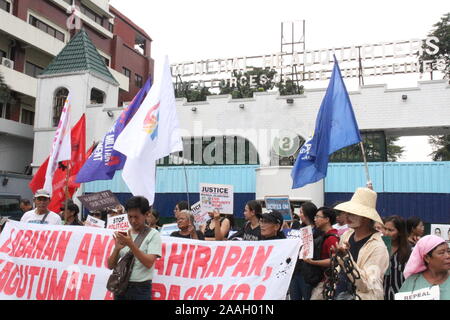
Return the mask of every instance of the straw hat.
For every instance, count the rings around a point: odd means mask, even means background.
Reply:
[[[384,223],[376,210],[377,193],[367,188],[358,188],[355,192],[350,201],[339,204],[334,209],[340,210],[346,212],[367,218],[382,224]]]

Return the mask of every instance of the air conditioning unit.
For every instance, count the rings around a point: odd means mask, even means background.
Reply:
[[[8,68],[13,69],[14,67],[14,61],[11,60],[6,58],[2,58],[1,63],[4,66]]]

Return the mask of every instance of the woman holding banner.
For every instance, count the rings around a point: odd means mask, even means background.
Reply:
[[[430,296],[432,298],[442,300],[450,300],[450,248],[443,238],[432,235],[427,235],[419,240],[416,244],[406,265],[404,273],[406,280],[400,289],[401,293],[411,293],[412,296],[415,291],[423,289],[429,289],[427,295],[434,287],[435,296]]]
[[[108,260],[108,269],[114,269],[118,263],[120,258],[124,257],[131,252],[133,259],[131,263],[132,269],[127,288],[123,294],[119,295],[115,295],[114,300],[151,300],[151,290],[154,268],[154,264],[157,258],[161,256],[162,246],[159,232],[146,226],[146,215],[150,209],[149,203],[146,198],[140,196],[136,196],[129,199],[125,206],[131,228],[127,233],[115,232],[116,245],[111,255]]]
[[[228,215],[224,216],[220,214],[218,210],[214,210],[214,212],[207,212],[211,219],[208,220],[205,225],[201,226],[201,230],[204,236],[206,241],[219,241],[227,239],[230,230],[232,226],[232,219],[229,218]]]

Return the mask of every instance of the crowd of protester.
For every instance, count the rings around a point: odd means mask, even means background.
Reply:
[[[209,220],[197,230],[193,214],[189,210],[189,203],[183,200],[175,205],[173,213],[179,230],[172,233],[171,237],[212,241],[253,241],[286,239],[284,231],[311,226],[315,245],[313,259],[298,257],[289,287],[287,300],[348,300],[352,299],[393,300],[396,293],[407,292],[436,285],[440,288],[440,299],[450,300],[450,250],[446,241],[435,235],[424,236],[424,222],[416,217],[404,218],[394,215],[382,219],[376,210],[376,193],[368,188],[358,188],[350,201],[335,204],[331,207],[317,207],[311,202],[302,203],[297,213],[292,205],[292,221],[284,221],[282,214],[276,210],[263,211],[262,203],[255,200],[249,201],[243,209],[245,222],[241,228],[237,229],[232,215],[224,215],[217,211],[209,212]],[[108,267],[113,269],[121,257],[133,255],[136,261],[133,266],[129,288],[125,294],[114,297],[118,300],[131,299],[150,299],[154,261],[161,255],[160,214],[149,206],[147,199],[133,196],[125,205],[90,213],[95,217],[105,220],[111,217],[126,213],[131,227],[128,233],[115,232],[116,245],[108,261]],[[44,190],[38,190],[34,197],[34,207],[25,198],[20,205],[24,212],[21,222],[46,224],[85,225],[79,218],[80,208],[70,199],[55,213],[48,210],[50,195]],[[135,242],[139,235],[143,237],[142,245],[136,246]]]

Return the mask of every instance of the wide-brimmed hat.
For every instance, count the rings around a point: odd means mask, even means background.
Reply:
[[[337,205],[334,209],[350,213],[356,215],[364,217],[383,224],[383,222],[380,216],[376,210],[377,193],[367,188],[358,188],[353,195],[351,200]]]

